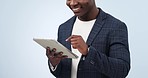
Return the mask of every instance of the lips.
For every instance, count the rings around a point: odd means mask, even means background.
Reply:
[[[80,8],[72,8],[72,10],[75,14],[76,13],[80,12]]]

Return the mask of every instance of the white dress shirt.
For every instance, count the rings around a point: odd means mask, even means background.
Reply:
[[[93,26],[95,21],[96,21],[96,19],[88,21],[82,21],[77,18],[76,19],[76,20],[73,27],[72,34],[73,35],[81,35],[85,42],[86,42],[86,41],[91,30]],[[79,58],[77,59],[72,59],[72,66],[71,70],[72,68],[71,73],[71,78],[77,78],[77,72],[78,64],[80,60],[82,54],[76,49],[73,49],[72,47],[72,52],[79,56]]]

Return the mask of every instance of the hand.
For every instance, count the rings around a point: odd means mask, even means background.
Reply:
[[[51,51],[49,47],[47,47],[46,50],[46,56],[47,56],[49,60],[53,67],[54,65],[54,67],[59,64],[62,59],[67,58],[67,56],[65,55],[61,55],[64,53],[62,52],[56,52],[56,49],[54,47]]]
[[[80,35],[73,35],[69,37],[65,40],[68,41],[70,41],[72,46],[74,49],[78,49],[79,52],[83,55],[87,55],[88,51],[88,46]]]

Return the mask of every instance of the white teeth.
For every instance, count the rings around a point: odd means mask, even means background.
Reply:
[[[74,8],[73,11],[76,11],[80,8]]]

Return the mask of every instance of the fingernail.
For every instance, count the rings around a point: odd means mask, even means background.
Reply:
[[[68,41],[68,39],[64,40],[67,41]]]
[[[55,52],[56,50],[56,48],[53,48],[52,51]]]

